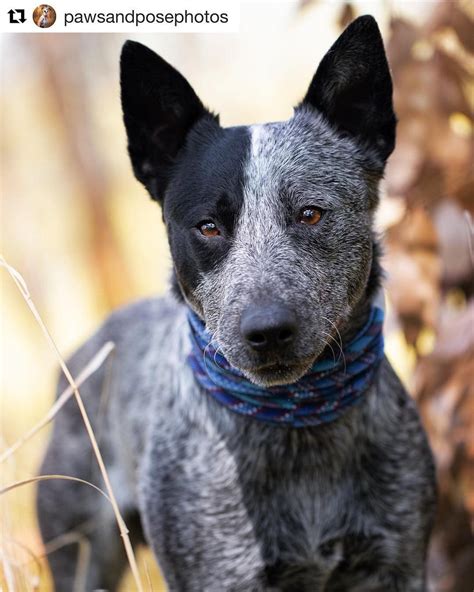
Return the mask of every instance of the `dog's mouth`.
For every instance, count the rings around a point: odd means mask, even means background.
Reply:
[[[251,381],[260,386],[266,387],[290,384],[294,383],[304,375],[309,369],[313,362],[313,357],[289,363],[278,361],[251,368],[241,369],[242,373]]]
[[[231,365],[238,370],[250,381],[258,386],[266,388],[276,386],[293,384],[305,375],[310,369],[316,360],[323,352],[325,343],[315,335],[303,343],[287,348],[282,351],[253,352],[243,346],[235,347],[241,342],[233,343],[229,348],[227,341],[218,337],[216,341],[220,344],[219,350]]]

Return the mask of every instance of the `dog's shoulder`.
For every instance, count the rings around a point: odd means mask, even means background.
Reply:
[[[131,405],[144,405],[155,392],[153,376],[161,373],[164,355],[170,348],[166,346],[173,329],[186,321],[186,307],[177,301],[171,294],[163,297],[142,299],[117,309],[108,316],[94,333],[67,358],[67,366],[72,376],[76,379],[87,371],[88,377],[80,387],[81,396],[91,418],[98,416],[102,394],[107,383],[112,393],[111,397],[124,412]],[[56,428],[63,432],[81,430],[81,423],[76,406],[71,402],[56,424]],[[56,390],[57,397],[68,387],[68,381],[61,371]],[[107,344],[112,345],[112,350],[107,357],[99,361],[98,355]]]
[[[397,409],[397,415],[405,416],[414,414],[418,416],[415,403],[396,372],[387,356],[385,356],[381,364],[375,380],[375,384],[378,400],[382,406],[386,408],[390,407],[393,410]]]
[[[435,496],[435,470],[432,456],[426,435],[422,427],[422,422],[415,400],[408,392],[387,358],[384,358],[379,370],[375,385],[375,396],[371,398],[366,410],[365,425],[370,427],[366,432],[370,448],[377,451],[377,461],[373,469],[393,476],[388,481],[397,482],[406,488],[406,497],[409,498],[408,491],[418,492],[424,497],[428,508],[434,504]],[[423,483],[423,487],[413,486]]]
[[[370,399],[367,410],[373,419],[372,426],[381,433],[376,436],[393,437],[398,434],[397,440],[400,440],[400,433],[410,433],[414,431],[412,435],[424,440],[424,434],[420,427],[421,422],[415,400],[410,395],[394,369],[389,359],[385,356],[377,373],[374,384],[376,396]]]
[[[185,318],[185,305],[179,302],[172,294],[166,296],[141,299],[116,309],[108,315],[93,335],[88,338],[68,359],[67,365],[75,377],[96,355],[106,343],[112,343],[114,350],[113,355],[115,359],[119,361],[121,366],[131,366],[144,356],[156,342],[163,342],[170,329]],[[65,383],[62,379],[59,389],[63,387]]]
[[[177,318],[184,315],[184,305],[178,301],[172,294],[159,297],[144,298],[118,308],[108,315],[95,334],[90,338],[88,343],[99,340],[103,343],[105,341],[112,341],[118,349],[124,346],[133,344],[133,349],[138,350],[156,336],[166,330],[167,326],[173,324]]]
[[[171,294],[160,297],[153,297],[140,299],[115,310],[107,317],[102,325],[101,329],[111,335],[116,336],[122,335],[126,332],[140,330],[144,327],[153,328],[171,317],[179,316],[183,311],[184,305],[180,302]]]

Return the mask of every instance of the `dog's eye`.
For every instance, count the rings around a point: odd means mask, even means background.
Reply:
[[[313,206],[306,206],[299,211],[298,218],[297,217],[298,222],[308,225],[314,225],[318,223],[322,218],[323,212],[320,208]]]
[[[220,235],[220,231],[217,226],[213,221],[208,220],[198,223],[197,227],[203,236],[208,237],[214,237]]]

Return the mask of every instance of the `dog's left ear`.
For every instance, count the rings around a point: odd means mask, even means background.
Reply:
[[[218,127],[217,118],[206,109],[186,79],[174,68],[154,52],[140,43],[128,41],[123,46],[121,57],[121,96],[124,121],[127,133],[129,152],[135,175],[145,186],[153,199],[161,202],[164,196],[173,164],[178,153],[185,144],[189,132],[200,120],[207,118],[212,125]]]
[[[381,36],[377,23],[372,16],[366,15],[356,19],[348,26],[324,57],[315,74],[302,104],[309,104],[325,115],[332,125],[375,150],[384,162],[393,151],[395,140],[396,119],[393,108],[392,97],[392,82]]]

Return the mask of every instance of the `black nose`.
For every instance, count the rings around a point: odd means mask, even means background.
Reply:
[[[279,304],[274,304],[267,306],[250,306],[243,311],[241,318],[240,327],[241,333],[248,345],[257,351],[265,351],[282,349],[292,343],[296,334],[296,316],[291,310],[284,306]]]

